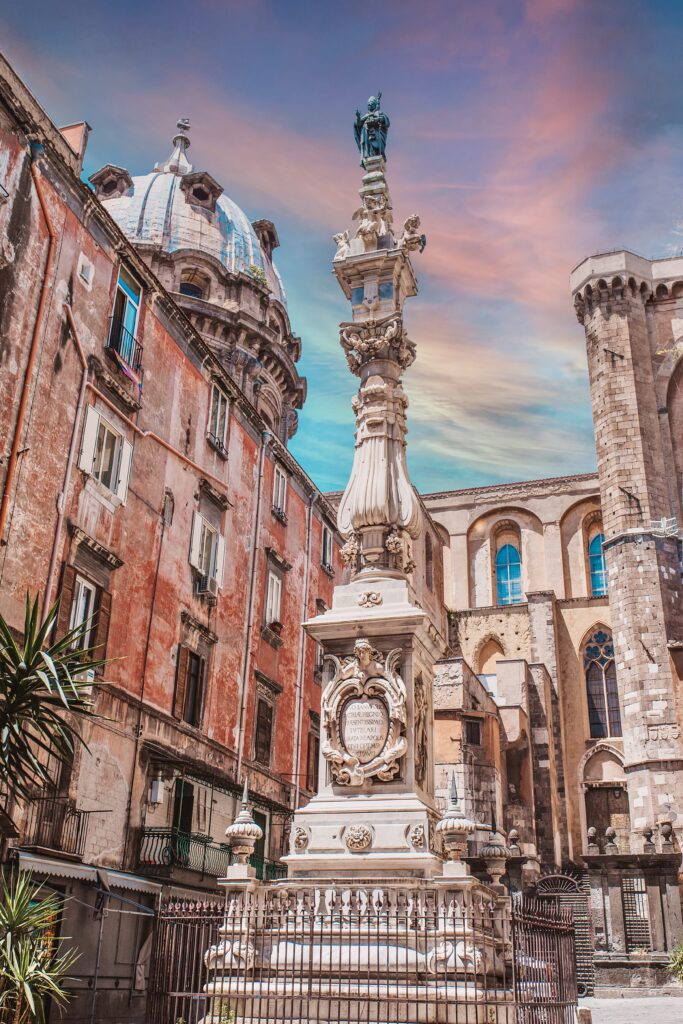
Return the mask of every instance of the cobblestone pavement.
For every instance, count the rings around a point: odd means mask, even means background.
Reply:
[[[578,1005],[591,1008],[593,1016],[593,1024],[683,1024],[683,997],[662,997],[599,999],[582,999]]]

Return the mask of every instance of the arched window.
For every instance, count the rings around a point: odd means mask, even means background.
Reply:
[[[179,288],[180,294],[191,297],[199,298],[203,298],[203,289],[198,285],[188,281],[182,281]]]
[[[518,548],[506,542],[497,553],[495,563],[497,599],[499,605],[510,605],[522,603],[521,564],[521,560]]]
[[[607,591],[607,578],[604,554],[603,550],[604,536],[602,532],[599,532],[590,540],[588,548],[591,591],[591,597],[600,597],[606,595]]]
[[[608,631],[598,628],[587,640],[584,647],[584,666],[591,738],[620,737],[622,732],[612,637]]]

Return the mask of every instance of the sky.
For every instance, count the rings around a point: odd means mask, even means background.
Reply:
[[[396,223],[418,212],[428,247],[413,259],[420,290],[406,305],[405,321],[418,357],[403,379],[409,398],[408,460],[412,480],[423,492],[592,471],[595,459],[583,330],[575,319],[569,286],[570,270],[590,253],[625,247],[651,257],[683,250],[683,4],[661,0],[421,0],[316,0],[143,0],[120,0],[116,3],[24,0],[0,6],[0,47],[58,125],[86,119],[92,129],[83,175],[111,162],[140,175],[167,156],[179,116],[192,120],[190,160],[210,172],[252,220],[265,217],[276,223],[282,247],[274,254],[287,291],[292,329],[303,338],[300,371],[308,377],[308,396],[291,449],[322,490],[344,487],[353,457],[353,415],[349,404],[359,382],[349,373],[338,340],[338,322],[350,319],[350,308],[331,273],[333,234],[351,226],[362,174],[353,137],[354,111],[379,89],[390,120],[387,169]]]

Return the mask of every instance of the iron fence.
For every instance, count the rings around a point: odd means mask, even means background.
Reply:
[[[23,845],[43,848],[79,857],[83,855],[90,813],[76,808],[66,797],[48,796],[34,799],[29,805],[27,821],[23,839]]]
[[[512,919],[514,989],[518,1024],[574,1024],[577,996],[574,922],[571,909],[528,897],[517,897],[514,901]]]
[[[141,369],[143,349],[132,333],[124,326],[123,322],[114,317],[110,317],[110,329],[105,348],[116,353],[124,363],[132,369],[135,373],[139,374]]]
[[[155,927],[147,1024],[330,1024],[567,1024],[574,1021],[576,1002],[572,913],[547,902],[518,898],[512,911],[508,900],[477,884],[462,888],[414,882],[409,886],[374,882],[342,888],[321,880],[318,884],[282,883],[259,886],[253,891],[228,892],[226,903],[177,901],[161,904]]]

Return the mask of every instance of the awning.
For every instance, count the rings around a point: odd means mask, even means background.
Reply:
[[[18,851],[19,870],[39,876],[86,881],[94,884],[98,884],[98,867],[71,861],[55,859],[23,851]],[[134,891],[155,895],[161,892],[162,887],[160,884],[138,876],[105,868],[109,886],[127,891]]]

